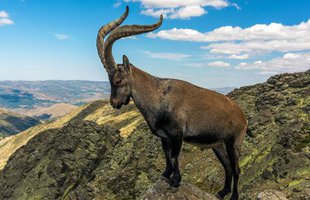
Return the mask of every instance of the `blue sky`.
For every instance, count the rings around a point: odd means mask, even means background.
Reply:
[[[0,0],[0,80],[45,80],[49,79],[78,80],[108,80],[98,57],[95,44],[97,31],[99,27],[120,16],[124,11],[127,4],[130,8],[130,13],[124,24],[150,24],[156,22],[160,14],[164,14],[164,23],[160,28],[152,33],[118,41],[114,46],[113,50],[116,61],[120,63],[122,54],[127,55],[131,63],[156,76],[183,79],[204,87],[242,86],[264,81],[273,74],[287,72],[303,71],[310,68],[310,1],[306,0],[287,1],[281,0],[190,0],[186,1],[168,0],[106,0],[102,1],[70,0]]]

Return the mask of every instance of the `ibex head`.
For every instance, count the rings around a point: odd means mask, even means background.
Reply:
[[[118,26],[127,18],[129,10],[128,5],[124,14],[119,18],[101,27],[98,33],[97,38],[97,47],[98,53],[102,63],[108,74],[110,82],[111,88],[110,102],[113,108],[119,108],[123,105],[127,105],[129,103],[131,95],[131,83],[132,79],[131,72],[131,66],[128,59],[124,54],[123,58],[123,64],[116,64],[113,57],[112,53],[112,49],[113,43],[117,40],[121,38],[144,33],[152,31],[158,28],[162,24],[163,18],[161,15],[159,20],[156,24],[150,25],[132,25]],[[110,33],[109,37],[104,41],[105,36],[109,34]]]

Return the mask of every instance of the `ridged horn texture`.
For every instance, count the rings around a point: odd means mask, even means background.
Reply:
[[[105,25],[100,28],[97,35],[97,39],[96,43],[98,54],[100,58],[102,63],[109,74],[112,73],[113,73],[115,66],[108,65],[105,59],[106,55],[105,57],[104,39],[107,34],[108,34],[118,26],[127,18],[129,12],[129,8],[127,5],[125,13],[119,18]],[[114,68],[111,68],[112,67]]]
[[[104,47],[104,58],[107,66],[112,69],[112,68],[117,69],[117,66],[113,57],[112,52],[113,43],[117,40],[121,38],[144,33],[153,31],[161,26],[163,20],[163,16],[161,15],[159,20],[157,23],[150,25],[127,25],[118,27],[110,33],[110,34],[105,42]]]

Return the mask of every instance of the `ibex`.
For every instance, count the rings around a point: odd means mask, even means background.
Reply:
[[[198,145],[204,148],[212,148],[217,157],[225,169],[225,183],[224,188],[217,193],[217,197],[221,199],[231,191],[232,178],[233,180],[233,192],[230,199],[238,199],[238,182],[240,171],[238,161],[242,142],[247,130],[247,121],[245,116],[239,106],[227,97],[216,92],[196,86],[185,81],[173,79],[167,79],[155,77],[139,69],[129,62],[128,58],[124,55],[122,64],[116,64],[112,54],[112,47],[114,42],[121,38],[153,31],[162,25],[163,18],[161,15],[158,22],[152,25],[132,25],[118,26],[125,20],[128,15],[129,9],[127,5],[126,11],[120,18],[101,27],[97,36],[97,45],[98,53],[102,63],[108,74],[111,87],[110,103],[112,107],[118,109],[128,104],[131,98],[144,117],[152,133],[160,138],[165,155],[166,161],[166,167],[162,175],[168,181],[171,186],[176,187],[180,185],[181,178],[178,159],[181,149],[183,141]],[[104,42],[104,38],[110,33],[108,37]]]

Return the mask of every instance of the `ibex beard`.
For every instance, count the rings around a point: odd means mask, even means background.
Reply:
[[[225,171],[225,183],[223,189],[217,193],[217,197],[221,199],[231,192],[231,187],[233,182],[233,191],[230,199],[238,199],[238,181],[240,172],[239,163],[240,148],[247,130],[247,121],[245,116],[239,106],[226,96],[207,89],[199,87],[185,81],[173,79],[166,79],[155,77],[139,69],[129,62],[128,58],[124,55],[122,64],[116,64],[112,54],[112,47],[114,42],[121,38],[153,31],[161,26],[163,19],[162,15],[157,23],[150,25],[131,25],[119,26],[128,16],[129,8],[127,7],[125,13],[119,18],[101,27],[97,36],[97,45],[98,53],[102,63],[108,74],[111,87],[111,91],[110,102],[113,108],[119,108],[128,104],[131,98],[144,117],[152,133],[160,138],[165,155],[166,161],[166,167],[162,175],[168,181],[171,186],[176,187],[180,185],[181,177],[179,167],[179,157],[183,141],[205,148],[211,148],[223,166]],[[109,34],[106,40],[103,39]]]

